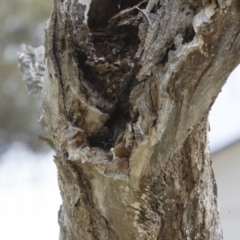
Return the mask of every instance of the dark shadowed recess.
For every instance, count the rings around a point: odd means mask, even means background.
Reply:
[[[93,45],[94,51],[99,60],[95,64],[91,64],[91,56],[87,56],[82,52],[76,52],[78,65],[83,71],[85,80],[88,86],[98,92],[106,100],[114,105],[114,109],[110,112],[106,109],[99,107],[101,111],[106,112],[110,114],[110,118],[102,129],[98,132],[88,137],[89,144],[93,147],[99,147],[103,149],[108,150],[113,147],[118,137],[125,131],[126,123],[131,121],[129,110],[129,96],[131,91],[137,83],[136,76],[139,70],[138,61],[135,56],[140,41],[138,35],[138,25],[141,21],[134,26],[129,23],[119,27],[117,21],[109,25],[109,20],[121,11],[134,6],[143,1],[141,0],[93,0],[88,14],[88,24],[91,34],[90,40]],[[125,19],[138,15],[139,10],[129,12]],[[107,69],[99,72],[100,68],[104,63]],[[147,1],[141,5],[140,8],[146,7]],[[134,67],[131,67],[131,62],[134,63]],[[88,91],[84,90],[85,94]],[[89,98],[92,96],[85,96]]]
[[[143,0],[94,0],[91,2],[90,9],[88,15],[88,25],[90,29],[102,28],[106,27],[110,18],[122,10],[123,10],[129,7],[132,7],[137,4],[141,2]]]

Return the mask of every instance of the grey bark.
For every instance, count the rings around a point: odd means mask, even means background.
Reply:
[[[93,0],[90,6],[87,23],[84,19],[84,8],[79,1],[55,0],[52,13],[46,27],[45,54],[45,72],[42,91],[43,101],[42,121],[46,124],[52,137],[56,154],[55,161],[58,171],[59,185],[63,202],[59,213],[60,239],[68,240],[89,239],[200,239],[222,240],[217,201],[217,189],[212,168],[207,138],[208,127],[207,120],[209,110],[229,75],[239,62],[240,56],[240,2],[236,0],[195,1],[155,0],[144,1],[132,0],[127,1]]]

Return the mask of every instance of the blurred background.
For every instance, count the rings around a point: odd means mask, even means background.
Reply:
[[[43,134],[41,127],[37,124],[38,114],[37,96],[27,96],[26,90],[22,80],[22,75],[17,66],[17,54],[23,42],[36,48],[44,43],[44,27],[52,9],[52,1],[28,0],[0,0],[0,7],[0,85],[0,239],[7,240],[13,240],[18,239],[23,240],[58,239],[59,228],[57,222],[57,212],[61,203],[57,182],[57,173],[52,159],[53,153],[45,143],[39,140],[38,136]],[[224,231],[224,240],[240,240],[240,234],[240,115],[240,68],[238,67],[231,75],[219,96],[210,113],[210,124],[211,130],[209,134],[210,147],[212,152],[214,169],[218,185],[221,218]],[[87,3],[90,0],[82,0]]]

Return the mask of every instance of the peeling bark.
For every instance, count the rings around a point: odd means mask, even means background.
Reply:
[[[58,171],[59,185],[63,201],[59,214],[60,238],[65,240],[80,239],[208,239],[215,240],[222,239],[222,234],[217,206],[217,191],[207,141],[208,126],[207,122],[208,112],[230,73],[240,61],[240,2],[236,0],[218,1],[131,0],[127,1],[92,0],[88,16],[88,23],[84,19],[84,6],[77,0],[72,3],[68,0],[54,0],[54,7],[46,28],[45,53],[45,74],[42,91],[43,99],[43,110],[42,121],[46,123],[52,136],[56,153],[55,160]]]

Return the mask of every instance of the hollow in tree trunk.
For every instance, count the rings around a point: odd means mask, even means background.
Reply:
[[[236,0],[207,0],[203,1],[149,0],[92,0],[87,21],[83,19],[85,7],[77,0],[55,0],[51,16],[46,27],[45,50],[45,71],[42,94],[43,113],[41,120],[51,134],[56,154],[54,159],[58,170],[59,185],[63,202],[59,212],[60,240],[98,239],[181,240],[204,239],[217,240],[222,238],[217,202],[217,189],[212,167],[207,138],[208,126],[208,112],[230,73],[240,61],[240,2]],[[27,53],[23,51],[22,60]]]

